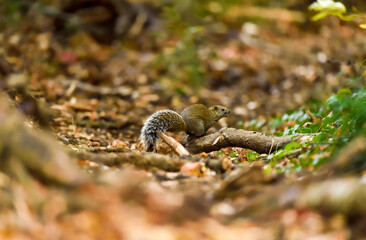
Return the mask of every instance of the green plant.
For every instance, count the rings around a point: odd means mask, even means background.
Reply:
[[[352,90],[348,89],[342,89],[330,97],[324,102],[313,100],[308,103],[309,108],[313,112],[309,113],[303,108],[286,113],[281,117],[269,122],[274,123],[279,128],[284,125],[289,121],[295,121],[295,124],[282,130],[278,135],[291,135],[301,133],[305,133],[310,134],[308,138],[300,142],[293,142],[289,144],[282,149],[276,151],[267,157],[272,170],[280,171],[299,170],[305,167],[315,168],[328,161],[338,154],[347,143],[359,136],[366,136],[366,87]],[[285,159],[289,160],[288,164],[280,164]],[[312,120],[309,115],[314,115]]]
[[[347,10],[345,6],[342,2],[335,2],[332,0],[317,0],[317,1],[313,3],[308,7],[310,8],[308,9],[319,13],[314,15],[310,20],[317,21],[328,16],[335,16],[344,21],[352,21],[357,20],[359,23],[359,27],[361,28],[366,29],[366,18],[365,14],[362,14],[357,11],[356,7],[352,7],[355,13],[351,14],[345,15],[347,12]]]

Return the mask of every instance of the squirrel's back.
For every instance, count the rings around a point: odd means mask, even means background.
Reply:
[[[182,131],[186,129],[185,123],[182,117],[176,112],[172,110],[161,110],[156,112],[149,117],[144,124],[143,128],[142,128],[140,137],[142,141],[143,147],[146,151],[156,151],[156,144],[159,138],[157,134],[158,130],[162,132],[169,131]]]

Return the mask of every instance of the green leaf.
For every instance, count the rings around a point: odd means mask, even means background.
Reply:
[[[250,162],[258,158],[259,156],[259,154],[257,152],[253,151],[250,152],[245,155],[248,157],[248,161]]]
[[[351,90],[347,88],[342,88],[344,89],[340,89],[337,94],[337,96],[345,96],[343,97],[347,96],[352,95],[352,94]]]
[[[344,21],[350,21],[354,19],[355,19],[356,15],[347,15],[349,16],[343,15],[346,11],[347,11],[345,6],[340,2],[335,2],[332,0],[319,0],[309,5],[309,10],[313,10],[319,12],[314,16],[310,19],[313,21],[317,21],[327,16],[335,16],[339,18]]]
[[[220,150],[216,152],[218,153],[216,154],[220,155],[224,155],[224,153]]]
[[[318,143],[324,143],[329,141],[329,137],[324,133],[320,133],[320,134],[314,137],[313,140],[314,141]]]
[[[284,133],[282,134],[285,135],[290,135],[291,133],[291,129],[285,129]]]
[[[341,13],[338,13],[336,16],[340,18],[341,20],[346,21],[350,21],[354,20],[356,16],[354,15],[350,15],[346,16]]]
[[[230,157],[233,158],[237,157],[237,152],[232,152],[231,154],[230,152]]]
[[[330,15],[328,12],[320,12],[318,13],[311,18],[312,21],[317,21]]]
[[[286,151],[289,151],[294,150],[300,148],[301,148],[301,144],[300,144],[296,142],[292,142],[288,144],[284,147],[285,152]]]
[[[278,150],[277,152],[275,152],[274,156],[274,160],[278,160],[283,158],[285,156],[286,152],[284,149],[282,149]]]
[[[309,125],[310,130],[311,128],[311,133],[315,133],[316,132],[320,129],[321,125],[322,124],[311,124],[313,125]]]
[[[295,125],[292,129],[292,133],[293,135],[296,131],[297,133],[297,131],[300,127],[300,124],[295,124]]]

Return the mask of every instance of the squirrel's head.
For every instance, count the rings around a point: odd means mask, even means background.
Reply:
[[[224,107],[220,105],[215,105],[210,108],[210,109],[214,111],[217,116],[217,117],[222,118],[228,116],[230,114],[230,110],[225,107]]]

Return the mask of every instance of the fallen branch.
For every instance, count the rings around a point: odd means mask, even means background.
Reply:
[[[239,129],[229,128],[223,128],[218,132],[197,138],[190,136],[185,137],[180,141],[186,148],[190,153],[194,154],[202,152],[207,152],[216,151],[226,147],[238,147],[250,149],[255,151],[261,154],[265,153],[267,154],[272,152],[278,149],[283,147],[292,141],[299,139],[300,137],[299,135],[291,136],[281,136],[283,137],[270,136],[260,133],[252,131],[247,131]]]

